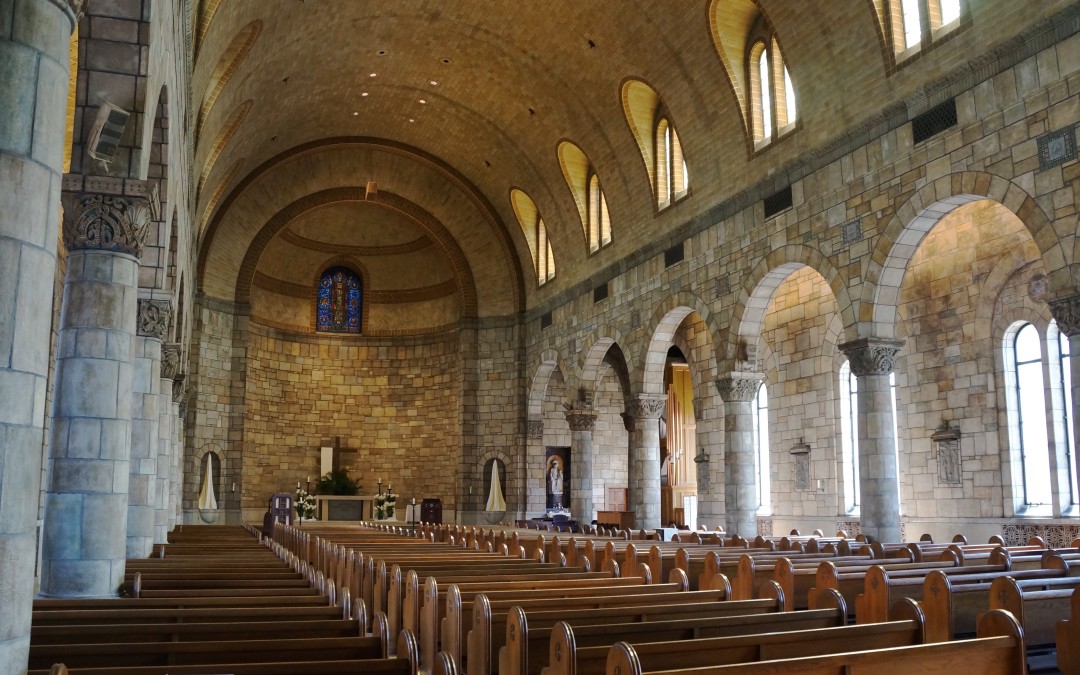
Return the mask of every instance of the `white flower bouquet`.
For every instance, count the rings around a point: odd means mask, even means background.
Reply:
[[[295,504],[294,504],[297,515],[301,521],[306,518],[310,519],[314,518],[316,511],[316,501],[314,496],[302,488],[298,488],[296,493]]]
[[[385,494],[379,494],[374,498],[375,515],[376,519],[380,520],[393,518],[395,514],[396,501],[397,497],[392,491],[392,486],[390,486]]]

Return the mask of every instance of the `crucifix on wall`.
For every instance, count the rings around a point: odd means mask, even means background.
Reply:
[[[336,436],[334,445],[331,447],[325,446],[321,448],[321,456],[320,475],[324,476],[334,470],[338,470],[345,466],[351,465],[354,457],[360,450],[341,446],[340,436]]]

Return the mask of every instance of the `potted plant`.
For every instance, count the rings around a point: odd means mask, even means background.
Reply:
[[[348,473],[342,469],[337,469],[329,472],[320,478],[317,484],[317,493],[321,495],[329,495],[352,496],[359,494],[360,488],[359,482],[349,477]]]

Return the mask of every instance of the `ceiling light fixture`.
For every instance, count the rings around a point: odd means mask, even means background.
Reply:
[[[369,77],[373,78],[377,76],[377,73],[373,72],[369,74]]]
[[[408,121],[411,123],[414,123],[415,121],[415,119],[410,117]]]
[[[370,94],[367,92],[362,92],[361,95],[362,97],[366,97]]]
[[[359,114],[359,112],[357,111],[353,111],[352,114],[354,116],[358,116]]]
[[[425,104],[428,102],[424,99],[418,99],[418,102],[421,104]]]
[[[438,81],[433,79],[429,81],[429,84],[433,86],[437,86],[439,83]]]

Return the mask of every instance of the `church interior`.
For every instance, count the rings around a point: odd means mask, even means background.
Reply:
[[[528,521],[715,530],[750,538],[822,529],[891,542],[954,536],[1019,545],[1036,536],[1062,548],[1080,538],[1080,420],[1080,241],[1079,237],[1080,5],[1072,0],[637,0],[580,2],[300,0],[0,0],[0,642],[0,673],[25,673],[33,598],[114,596],[130,559],[145,558],[186,525],[261,525],[271,496],[308,488],[332,467],[356,479],[363,504],[392,486],[400,507],[439,500],[442,523],[483,526]]]

